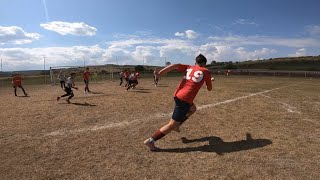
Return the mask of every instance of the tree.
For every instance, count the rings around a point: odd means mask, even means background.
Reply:
[[[144,66],[140,65],[138,65],[134,68],[139,71],[144,71],[145,70]]]

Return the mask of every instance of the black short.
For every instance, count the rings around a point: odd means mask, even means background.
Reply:
[[[89,84],[89,80],[84,80],[84,82],[87,86]]]
[[[138,81],[136,80],[129,80],[129,84],[138,84]]]
[[[183,122],[185,120],[186,116],[190,109],[192,105],[191,105],[188,103],[179,99],[176,97],[174,97],[175,102],[175,106],[174,111],[172,115],[172,119],[179,122]]]
[[[71,88],[67,87],[65,87],[64,91],[68,94],[72,94],[73,92]]]

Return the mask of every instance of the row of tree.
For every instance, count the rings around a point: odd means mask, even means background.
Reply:
[[[222,62],[213,61],[207,66],[213,69],[256,69],[277,70],[295,70],[320,71],[320,56],[305,56],[301,57],[291,57],[277,58],[273,58],[261,60],[250,60],[239,62],[240,61],[232,62],[234,61]]]

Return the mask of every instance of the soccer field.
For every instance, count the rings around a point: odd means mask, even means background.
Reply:
[[[199,110],[182,125],[180,133],[172,132],[155,144],[163,150],[159,152],[151,152],[143,145],[143,141],[168,121],[174,107],[173,94],[181,78],[169,77],[162,78],[157,88],[152,85],[152,79],[141,79],[136,89],[127,92],[124,87],[119,87],[118,82],[106,81],[90,84],[91,94],[83,94],[84,84],[79,82],[76,86],[80,87],[79,91],[74,90],[75,96],[68,105],[64,98],[57,102],[56,97],[65,93],[58,86],[38,85],[24,86],[30,97],[15,97],[12,88],[7,87],[0,89],[0,163],[0,179],[320,179],[320,79],[286,78],[242,76],[217,76],[213,84],[213,91],[209,92],[203,87],[194,101]],[[18,95],[23,92],[18,88]]]

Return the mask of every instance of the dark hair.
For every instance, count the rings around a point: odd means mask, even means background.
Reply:
[[[206,57],[201,54],[200,54],[195,58],[197,59],[195,59],[197,64],[204,64],[204,66],[207,62],[207,61]]]

